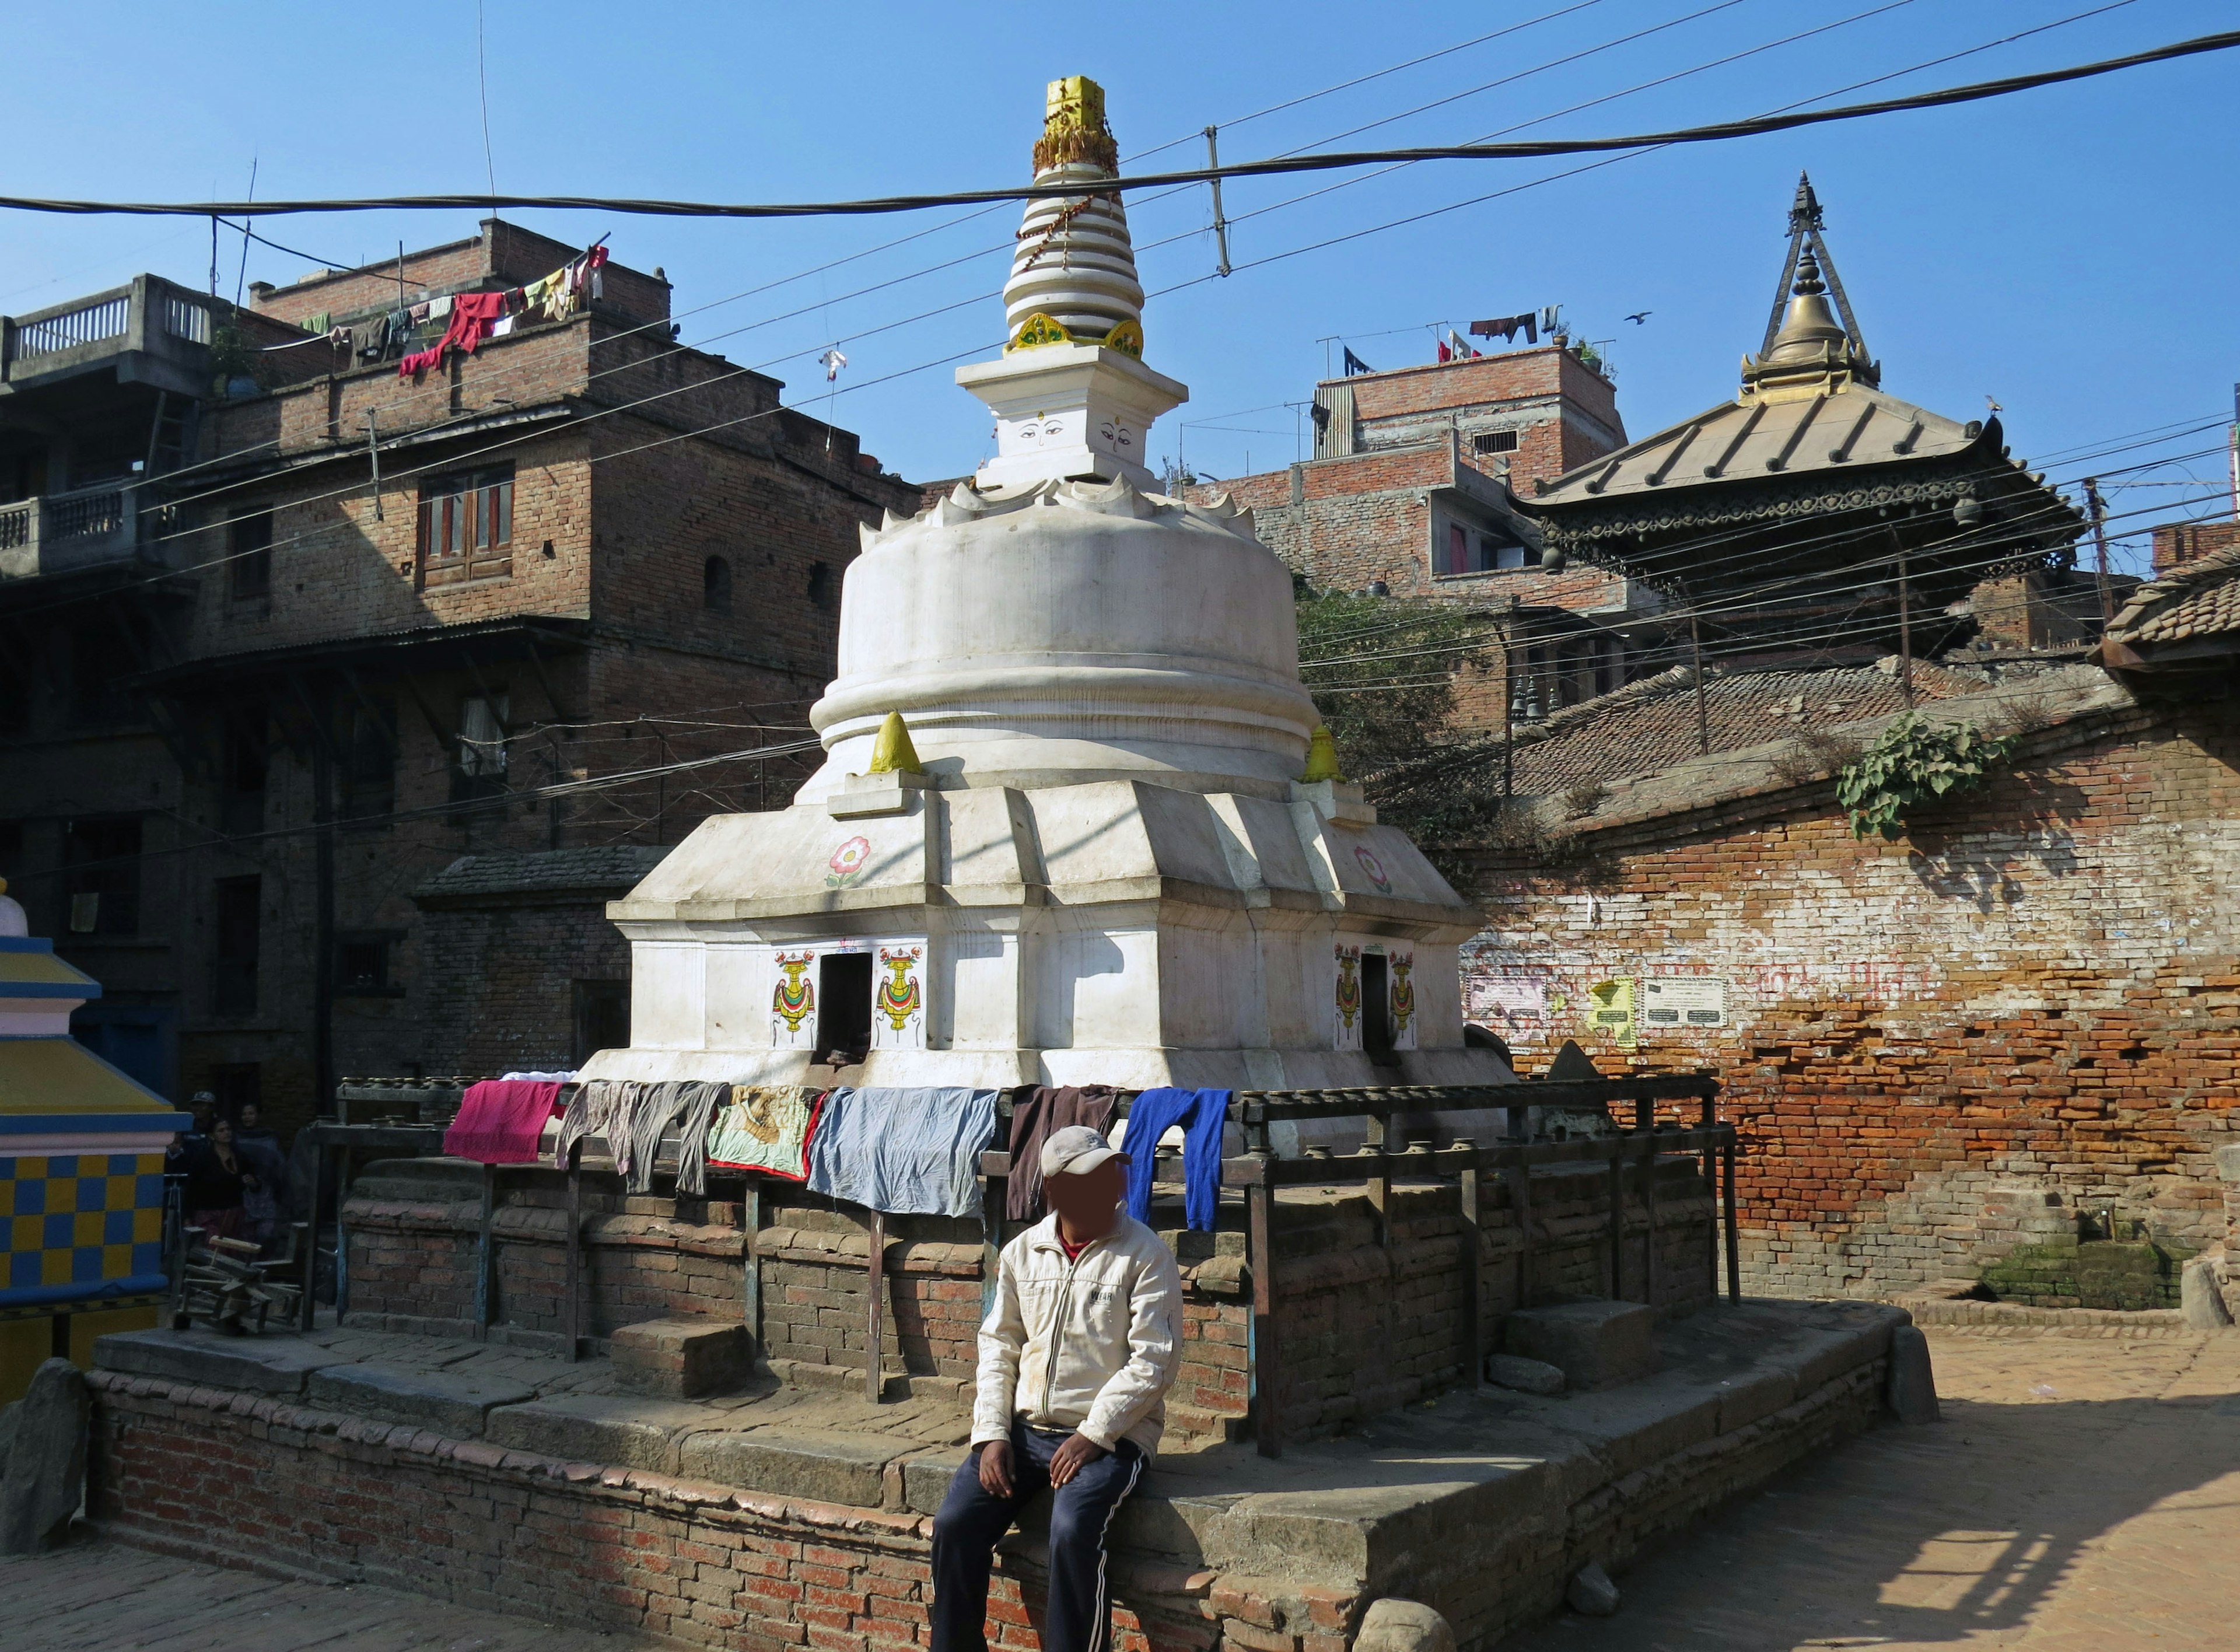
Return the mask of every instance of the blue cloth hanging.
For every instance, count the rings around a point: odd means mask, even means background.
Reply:
[[[1136,1220],[1149,1222],[1157,1142],[1168,1129],[1180,1124],[1184,1132],[1183,1159],[1186,1224],[1189,1229],[1210,1232],[1216,1228],[1220,1186],[1223,1135],[1231,1090],[1162,1088],[1143,1091],[1130,1105],[1123,1143],[1129,1153],[1126,1209]]]

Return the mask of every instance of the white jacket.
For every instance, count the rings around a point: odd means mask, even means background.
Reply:
[[[1016,1238],[1001,1251],[994,1304],[980,1331],[972,1443],[1009,1439],[1015,1414],[1036,1427],[1076,1430],[1108,1451],[1124,1436],[1149,1455],[1156,1451],[1163,1428],[1163,1396],[1179,1370],[1183,1321],[1182,1281],[1173,1252],[1150,1228],[1123,1214],[1113,1232],[1091,1242],[1069,1264],[1053,1214]]]

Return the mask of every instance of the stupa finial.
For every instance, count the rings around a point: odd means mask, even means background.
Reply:
[[[1025,207],[1010,276],[1003,286],[1007,338],[1002,360],[959,368],[957,382],[997,412],[998,453],[976,474],[975,485],[984,490],[1044,481],[1122,479],[1147,493],[1157,484],[1145,461],[1147,433],[1153,420],[1187,398],[1187,388],[1143,366],[1143,292],[1137,270],[1124,207],[1116,188],[1118,163],[1102,87],[1083,76],[1049,82],[1043,128],[1034,146],[1035,183],[1063,191],[1031,198]]]
[[[1789,215],[1789,250],[1759,354],[1743,359],[1743,390],[1745,397],[1769,390],[1835,391],[1855,381],[1871,387],[1879,383],[1879,367],[1868,354],[1823,234],[1823,211],[1809,177],[1802,173]]]

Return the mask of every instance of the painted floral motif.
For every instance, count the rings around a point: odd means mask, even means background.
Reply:
[[[1357,859],[1365,875],[1372,884],[1382,893],[1390,894],[1391,888],[1390,879],[1380,861],[1366,845],[1357,845],[1355,850]]]
[[[803,1022],[815,1012],[815,984],[806,978],[806,972],[816,957],[812,951],[776,954],[776,962],[782,974],[774,989],[771,1009],[775,1019],[783,1021],[789,1035],[799,1034]]]
[[[878,951],[878,962],[886,976],[879,982],[875,1001],[877,1012],[886,1016],[896,1033],[906,1031],[910,1017],[923,1008],[922,989],[915,969],[923,950],[917,947],[890,950],[883,947]]]
[[[1391,952],[1388,958],[1390,1013],[1396,1048],[1411,1048],[1413,1043],[1411,1030],[1416,1008],[1411,976],[1412,954]]]
[[[860,835],[846,840],[836,849],[829,862],[829,874],[825,881],[829,888],[843,888],[852,883],[864,870],[871,849],[868,838]]]
[[[1363,1002],[1359,965],[1361,952],[1360,948],[1342,946],[1337,949],[1337,976],[1335,1003],[1343,1027],[1342,1036],[1352,1035],[1361,1013]]]

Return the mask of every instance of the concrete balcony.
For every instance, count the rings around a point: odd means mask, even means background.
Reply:
[[[91,488],[37,497],[0,507],[0,582],[80,571],[134,561],[140,549],[143,484],[136,483]]]
[[[209,297],[156,276],[143,274],[123,286],[29,315],[0,318],[0,399],[97,374],[116,383],[139,383],[185,396],[200,396],[208,391],[211,371],[210,345],[216,322]]]

